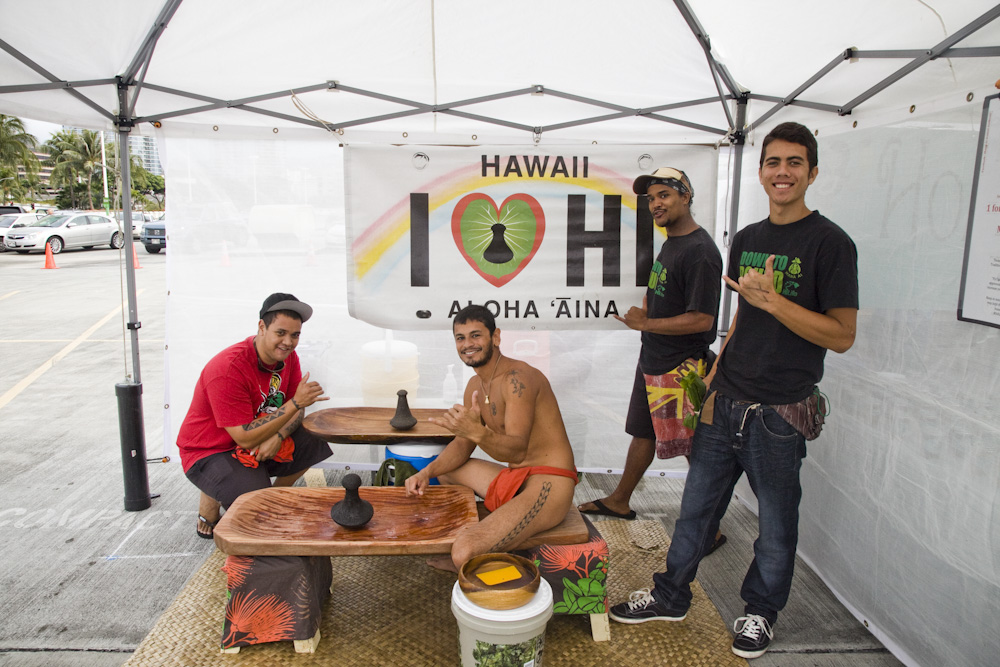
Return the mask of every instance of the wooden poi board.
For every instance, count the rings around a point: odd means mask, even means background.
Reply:
[[[454,438],[453,434],[442,427],[429,422],[428,418],[442,416],[446,409],[411,409],[411,413],[419,421],[413,428],[405,431],[395,430],[389,423],[395,413],[395,409],[370,407],[338,407],[319,410],[308,415],[303,422],[303,426],[313,434],[330,442],[345,444],[391,444],[397,442],[418,440],[431,444],[446,444]]]
[[[214,530],[215,543],[222,552],[231,555],[266,556],[285,555],[310,556],[448,554],[460,528],[478,521],[474,492],[470,488],[459,486],[434,486],[426,489],[423,496],[407,497],[402,487],[360,487],[359,494],[362,499],[371,503],[374,509],[374,516],[363,528],[351,529],[340,526],[329,516],[332,506],[344,498],[344,488],[274,487],[243,494],[228,509]]]

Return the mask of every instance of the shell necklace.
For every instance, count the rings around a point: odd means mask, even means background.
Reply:
[[[485,400],[484,403],[489,406],[490,402],[488,390],[488,387],[491,387],[492,381],[495,375],[500,358],[502,355],[498,349],[497,352],[497,359],[494,365],[493,373],[491,375],[489,382],[485,385],[484,385],[480,376],[480,381],[481,387],[485,396]]]

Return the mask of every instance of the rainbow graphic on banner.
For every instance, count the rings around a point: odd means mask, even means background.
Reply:
[[[376,277],[378,272],[372,273],[409,231],[410,226],[409,199],[405,197],[395,203],[354,239],[351,248],[356,279]],[[551,179],[539,176],[516,177],[482,176],[481,164],[473,163],[443,175],[422,186],[420,190],[429,193],[429,210],[433,211],[449,203],[493,185],[517,182],[552,183]],[[559,187],[576,186],[604,195],[622,195],[622,205],[635,211],[635,199],[626,195],[631,194],[633,176],[624,176],[614,171],[591,164],[588,178],[559,178]],[[391,267],[386,267],[383,271],[388,272]]]

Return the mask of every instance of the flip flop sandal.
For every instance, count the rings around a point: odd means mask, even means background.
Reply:
[[[207,539],[214,539],[214,529],[218,522],[218,519],[214,522],[209,521],[204,516],[199,515],[198,517],[199,521],[204,523],[209,526],[210,530],[207,534],[197,530],[196,527],[196,533],[200,538]]]
[[[627,520],[634,520],[637,515],[635,511],[631,510],[627,513],[621,513],[610,509],[600,500],[589,501],[598,509],[579,510],[584,514],[607,516]]]
[[[727,537],[723,534],[718,537],[705,555],[706,556],[710,555],[727,542]]]

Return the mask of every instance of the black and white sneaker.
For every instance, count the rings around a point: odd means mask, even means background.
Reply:
[[[736,655],[748,659],[758,658],[766,652],[773,637],[773,631],[766,619],[759,615],[753,614],[736,619],[733,630],[737,633],[732,645],[732,652]]]
[[[610,618],[620,623],[637,624],[652,621],[682,621],[686,616],[686,611],[675,611],[669,610],[658,602],[651,594],[649,588],[631,592],[629,602],[616,605],[609,610]]]

